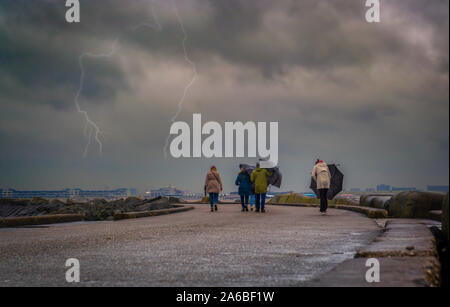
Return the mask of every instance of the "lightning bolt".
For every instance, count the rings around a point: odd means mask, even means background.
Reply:
[[[79,87],[74,99],[77,111],[79,113],[83,115],[86,122],[85,133],[88,133],[88,141],[85,147],[83,156],[86,157],[89,146],[93,135],[99,147],[99,152],[101,156],[102,153],[102,143],[100,139],[101,130],[98,126],[89,116],[87,111],[83,110],[80,106],[79,102],[79,98],[83,89],[85,72],[83,62],[84,57],[97,58],[111,57],[115,53],[115,49],[118,41],[118,37],[112,44],[111,51],[107,53],[103,53],[95,54],[87,52],[82,53],[79,57],[80,77]]]
[[[110,52],[104,53],[98,53],[84,52],[80,55],[78,59],[80,71],[80,77],[79,86],[75,96],[74,100],[76,107],[77,112],[83,115],[86,122],[85,130],[85,134],[88,139],[84,150],[83,157],[86,157],[89,147],[92,142],[92,137],[94,137],[95,141],[98,145],[100,157],[102,155],[102,151],[103,145],[100,138],[102,132],[98,125],[90,118],[88,112],[82,109],[79,103],[79,99],[83,89],[84,85],[85,70],[83,62],[84,58],[108,58],[114,55],[116,51],[116,47],[119,41],[121,34],[113,41]],[[131,31],[134,32],[143,27],[148,27],[158,31],[162,30],[162,27],[158,20],[157,16],[155,13],[152,5],[150,5],[152,16],[154,23],[148,23],[144,22],[130,27]]]
[[[88,112],[80,107],[79,100],[84,84],[85,71],[83,62],[84,58],[109,58],[115,54],[117,45],[121,36],[120,34],[113,42],[111,49],[108,53],[98,53],[84,52],[79,56],[80,78],[79,87],[74,100],[76,107],[78,113],[82,114],[86,122],[85,133],[88,139],[84,151],[83,156],[86,157],[89,147],[92,142],[92,137],[94,137],[95,141],[98,145],[100,157],[102,154],[102,149],[103,145],[100,138],[102,132],[98,125],[90,118]],[[174,0],[171,1],[179,25],[183,34],[182,46],[185,60],[191,67],[192,71],[192,77],[189,83],[185,87],[182,95],[177,105],[177,111],[170,121],[173,123],[179,115],[182,110],[183,104],[189,90],[196,80],[197,72],[195,63],[189,58],[186,46],[186,42],[188,39],[188,35],[178,11],[178,9]],[[131,31],[134,32],[143,27],[148,27],[158,31],[162,31],[162,27],[154,10],[152,5],[150,5],[152,16],[154,23],[150,23],[144,22],[130,27]],[[164,148],[164,155],[167,159],[167,148],[170,137],[170,133],[166,140]]]
[[[176,4],[174,0],[171,0],[174,10],[176,16],[182,32],[184,36],[182,42],[182,46],[184,54],[184,58],[187,63],[191,66],[192,72],[192,78],[188,84],[184,87],[183,94],[178,103],[177,108],[175,115],[171,118],[170,122],[173,123],[179,115],[182,110],[182,107],[188,91],[190,87],[194,84],[197,75],[196,66],[194,62],[189,58],[187,51],[186,44],[187,39],[188,41],[188,36],[186,31],[182,20],[179,14]],[[164,150],[164,155],[167,160],[167,148],[169,143],[170,133],[166,139]]]

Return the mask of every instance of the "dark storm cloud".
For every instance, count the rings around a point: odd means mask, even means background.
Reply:
[[[363,67],[383,60],[383,56],[395,56],[401,54],[403,58],[422,62],[426,65],[430,65],[420,48],[413,48],[404,38],[403,27],[393,31],[381,25],[374,26],[365,22],[361,17],[364,13],[364,7],[359,0],[340,2],[307,1],[198,1],[196,5],[210,8],[208,19],[190,28],[189,47],[194,58],[199,61],[217,55],[238,65],[257,67],[265,77],[286,72],[295,65],[307,69],[327,71],[337,66]],[[49,87],[56,82],[72,86],[78,76],[77,55],[86,50],[105,52],[112,40],[118,37],[125,43],[134,44],[144,50],[176,57],[182,56],[179,40],[181,36],[179,26],[173,18],[160,21],[163,27],[161,32],[144,29],[132,32],[129,26],[143,22],[156,23],[148,7],[149,1],[133,1],[125,7],[121,1],[82,1],[83,22],[74,26],[67,23],[63,19],[65,8],[51,1],[7,1],[4,8],[8,13],[8,19],[0,34],[5,42],[0,54],[5,63],[1,69],[27,88],[34,86]],[[440,71],[448,72],[448,41],[437,33],[448,32],[448,21],[440,8],[445,4],[438,2],[425,5],[423,1],[403,1],[395,12],[411,12],[420,21],[432,26],[434,50],[438,52]],[[118,67],[111,64],[95,67],[95,81],[89,82],[93,97],[109,91],[112,86],[125,86],[125,80],[120,80],[121,75]],[[167,10],[167,2],[153,2],[155,12]],[[101,78],[115,79],[117,84],[109,84],[103,92],[101,88],[109,81]],[[103,83],[98,87],[94,82]],[[54,101],[51,97],[46,101]]]
[[[214,10],[213,17],[204,28],[193,30],[191,36],[192,48],[200,53],[219,54],[228,60],[239,64],[259,67],[264,74],[268,76],[288,70],[291,66],[300,66],[304,68],[326,70],[338,66],[352,66],[359,67],[372,64],[384,56],[401,54],[405,57],[413,57],[422,51],[409,48],[410,44],[404,40],[402,28],[393,31],[381,25],[374,26],[365,22],[363,18],[365,8],[359,0],[352,1],[299,1],[263,2],[230,2],[212,1]],[[440,7],[423,11],[431,16],[423,16],[424,21],[434,20],[434,31],[440,31],[445,21],[445,15],[436,13]],[[440,18],[441,22],[435,20]]]
[[[43,186],[84,184],[98,186],[131,185],[142,187],[172,183],[198,191],[204,169],[213,162],[223,170],[225,179],[231,182],[238,160],[219,159],[194,161],[163,159],[162,150],[172,117],[185,87],[192,77],[192,71],[183,54],[181,20],[188,36],[185,42],[189,57],[196,64],[198,75],[188,94],[179,119],[191,122],[193,112],[201,112],[205,120],[228,121],[280,121],[280,164],[288,167],[285,189],[303,190],[306,185],[311,162],[318,156],[345,165],[349,185],[385,183],[411,185],[448,183],[448,27],[448,1],[413,0],[381,2],[381,24],[369,24],[363,19],[366,9],[362,0],[334,1],[303,0],[263,1],[212,0],[172,1],[119,0],[81,1],[81,24],[66,23],[64,1],[48,1],[2,0],[0,7],[0,136],[4,150],[1,154],[1,185]],[[80,82],[79,56],[84,52],[97,54],[110,52],[117,38],[116,50],[109,58],[84,58],[85,80],[79,103],[101,127],[105,153],[100,159],[94,143],[90,146],[88,158],[81,157],[86,141],[83,118],[75,111],[74,98]],[[61,175],[60,169],[73,174],[69,179]],[[177,5],[180,21],[176,16],[173,3]],[[29,172],[42,174],[41,179]]]
[[[88,21],[74,25],[65,22],[65,1],[5,1],[0,9],[4,19],[0,32],[2,43],[0,50],[0,59],[2,60],[0,89],[5,98],[12,97],[33,103],[49,104],[57,108],[67,108],[67,102],[56,98],[54,92],[62,87],[75,92],[78,86],[80,74],[79,57],[83,52],[100,53],[107,53],[111,50],[114,39],[129,31],[130,19],[149,20],[148,12],[139,9],[139,5],[131,5],[125,10],[117,9],[124,2],[118,1],[92,1],[82,2],[83,8],[83,17]],[[126,81],[122,79],[122,74],[119,68],[114,63],[114,56],[109,59],[84,59],[87,79],[86,85],[82,94],[91,98],[97,103],[101,103],[111,98],[113,93],[112,88],[119,89],[126,86]],[[46,93],[41,92],[36,96],[36,89],[47,89]],[[146,3],[140,0],[141,6]]]

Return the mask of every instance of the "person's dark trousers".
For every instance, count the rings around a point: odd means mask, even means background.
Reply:
[[[320,212],[326,212],[328,205],[327,199],[327,195],[328,189],[319,189],[320,201]]]
[[[263,210],[265,209],[265,205],[266,193],[263,193],[259,194],[255,194],[256,197],[255,201],[255,205],[256,211]]]
[[[248,194],[246,195],[240,195],[241,202],[242,208],[242,209],[246,209],[249,203],[249,196]]]
[[[213,205],[218,203],[218,193],[209,193],[209,196],[211,208],[212,208],[215,206]]]

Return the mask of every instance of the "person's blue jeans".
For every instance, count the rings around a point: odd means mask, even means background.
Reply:
[[[209,193],[209,196],[211,208],[215,207],[214,206],[214,204],[218,204],[218,193]]]
[[[256,210],[260,210],[258,209],[264,210],[265,206],[266,193],[262,193],[260,194],[256,194],[256,200],[255,204]]]
[[[243,209],[245,209],[249,203],[249,195],[247,194],[241,194],[240,197],[241,201],[241,205]]]
[[[254,205],[255,201],[255,194],[251,194],[250,197],[250,207],[252,207]]]

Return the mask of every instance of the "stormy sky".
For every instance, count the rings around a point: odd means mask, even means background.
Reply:
[[[129,0],[81,1],[81,23],[66,23],[64,0],[0,0],[0,186],[20,189],[136,187],[141,190],[171,184],[193,191],[202,192],[205,173],[213,163],[219,168],[228,192],[235,190],[234,179],[240,162],[254,163],[256,159],[220,158],[165,158],[163,150],[171,123],[187,85],[192,81],[177,119],[191,124],[193,113],[201,113],[204,121],[279,121],[279,164],[284,176],[282,190],[308,191],[310,169],[317,157],[340,165],[345,175],[345,187],[372,187],[379,183],[423,188],[428,184],[449,184],[449,2],[445,0],[421,0],[381,1],[381,23],[366,23],[364,0],[283,0],[279,1],[259,0]],[[80,86],[81,67],[84,77],[78,100],[80,106],[101,131],[102,155],[95,140],[95,130],[77,110],[75,98]],[[85,56],[80,60],[81,54],[108,55],[100,57]]]

